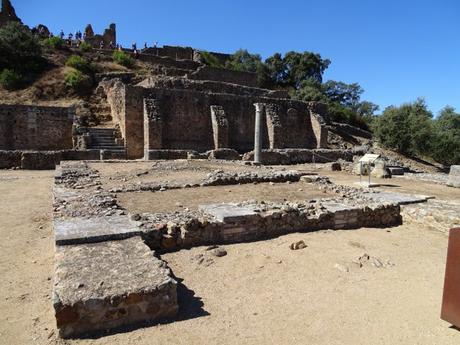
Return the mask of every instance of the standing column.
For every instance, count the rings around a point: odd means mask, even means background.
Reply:
[[[261,148],[262,144],[261,139],[262,141],[261,134],[262,136],[261,129],[261,120],[264,107],[263,103],[255,103],[254,105],[256,110],[255,115],[255,130],[254,151],[254,163],[260,163],[261,161]]]

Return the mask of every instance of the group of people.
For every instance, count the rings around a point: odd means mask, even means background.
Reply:
[[[62,40],[66,40],[69,47],[75,46],[79,47],[81,43],[85,41],[87,35],[78,30],[74,34],[70,32],[67,36],[67,38],[63,30],[60,30],[59,36]],[[102,50],[103,49],[117,50],[122,51],[123,49],[122,45],[118,44],[115,45],[111,40],[108,44],[103,40],[101,40],[98,48]],[[137,58],[142,50],[144,50],[148,49],[147,43],[145,41],[143,49],[139,50],[136,43],[134,42],[131,47],[135,58]],[[153,48],[157,48],[159,42],[153,42]],[[53,37],[53,33],[49,33],[49,37]]]

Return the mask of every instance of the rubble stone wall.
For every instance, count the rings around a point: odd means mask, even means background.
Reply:
[[[188,75],[188,79],[203,80],[212,80],[230,83],[243,85],[251,87],[257,87],[258,83],[257,78],[257,74],[248,72],[240,71],[235,71],[227,69],[219,68],[208,66],[202,66],[195,71]]]
[[[211,108],[218,105],[225,112],[228,124],[228,147],[244,153],[253,148],[254,137],[255,115],[254,103],[258,102],[276,105],[277,113],[277,129],[276,142],[279,148],[287,147],[296,148],[314,148],[318,147],[318,141],[313,131],[310,116],[310,111],[306,103],[292,100],[256,97],[248,97],[226,94],[209,94],[190,90],[164,89],[151,88],[145,90],[146,97],[157,100],[159,111],[163,120],[163,149],[191,149],[201,152],[213,149],[214,144]],[[262,130],[263,136],[263,148],[269,148],[270,143],[267,125],[267,121],[264,121]]]
[[[71,149],[73,145],[72,140],[72,129],[75,112],[74,108],[33,106],[27,105],[0,105],[0,150],[56,150]]]

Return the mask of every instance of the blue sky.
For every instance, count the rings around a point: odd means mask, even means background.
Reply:
[[[357,82],[366,90],[362,98],[380,105],[382,110],[389,105],[397,105],[424,96],[430,108],[435,114],[448,103],[460,111],[460,0],[337,0],[317,1],[286,0],[282,1],[244,0],[162,0],[133,0],[129,1],[109,0],[40,0],[12,0],[18,15],[29,27],[43,22],[56,34],[61,28],[66,32],[84,28],[86,24],[91,23],[96,32],[100,32],[112,22],[117,24],[118,41],[128,47],[135,41],[140,45],[157,41],[162,45],[186,45],[212,51],[233,52],[241,47],[255,53],[259,53],[265,58],[276,52],[299,51],[314,51],[333,62],[325,74],[325,80],[332,79],[349,83]]]

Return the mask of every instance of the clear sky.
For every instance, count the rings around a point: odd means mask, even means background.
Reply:
[[[207,50],[231,53],[240,48],[245,48],[266,58],[276,52],[299,51],[314,51],[333,61],[325,75],[325,80],[332,79],[349,83],[357,82],[366,90],[362,98],[380,105],[382,110],[389,105],[397,105],[424,96],[430,108],[435,114],[448,103],[460,111],[460,0],[286,0],[282,1],[258,0],[122,0],[40,0],[12,0],[18,15],[28,26],[44,23],[56,34],[61,28],[66,32],[84,28],[90,22],[96,32],[100,32],[112,22],[117,24],[118,41],[124,46],[130,46],[132,42],[153,44],[156,40],[160,45],[185,45]]]

